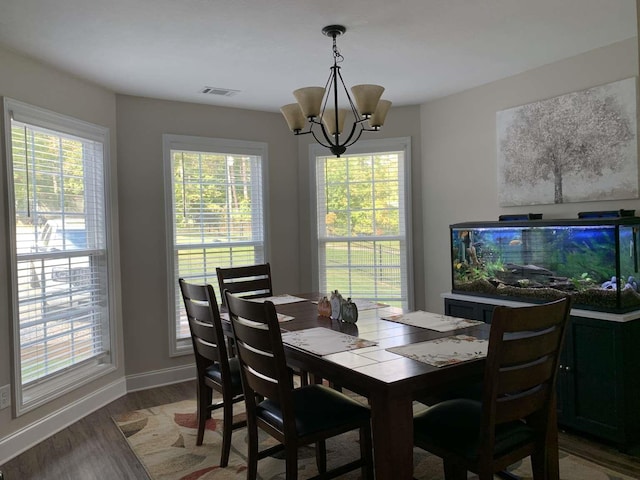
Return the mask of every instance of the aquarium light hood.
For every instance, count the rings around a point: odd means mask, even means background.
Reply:
[[[629,210],[619,209],[621,210],[607,211],[578,212],[578,219],[603,218],[612,218],[635,217],[635,210]]]

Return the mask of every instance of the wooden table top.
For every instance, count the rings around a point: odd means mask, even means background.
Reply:
[[[317,327],[324,327],[378,343],[374,346],[320,356],[285,344],[287,355],[294,364],[312,373],[316,373],[364,395],[374,390],[392,390],[416,395],[434,390],[445,384],[456,381],[467,376],[478,376],[484,367],[484,360],[478,360],[441,367],[437,367],[387,351],[387,348],[394,347],[446,337],[462,333],[484,339],[488,339],[490,326],[485,324],[447,332],[442,332],[416,327],[381,319],[381,317],[401,313],[400,308],[386,307],[359,311],[357,324],[349,324],[318,315],[316,302],[307,301],[279,305],[275,307],[279,313],[295,317],[294,319],[280,324],[282,332],[293,331]],[[318,294],[302,294],[296,296],[317,300]]]

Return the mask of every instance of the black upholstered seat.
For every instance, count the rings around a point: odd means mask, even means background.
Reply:
[[[322,385],[314,384],[292,390],[296,431],[299,436],[309,436],[325,430],[339,428],[346,423],[353,422],[365,422],[369,420],[369,410],[363,408],[361,404],[335,390]],[[283,412],[279,405],[270,399],[266,399],[256,406],[256,415],[280,429],[284,428]]]
[[[228,359],[230,375],[230,382],[234,395],[242,395],[242,387],[240,375],[240,366],[237,358],[233,357]],[[205,376],[209,378],[213,381],[220,384],[223,382],[222,373],[222,369],[218,363],[215,363],[206,368],[205,372]]]
[[[415,439],[418,444],[428,444],[437,442],[440,446],[449,450],[471,462],[478,457],[482,440],[481,430],[482,412],[482,404],[478,401],[467,399],[456,399],[444,401],[430,408],[429,413],[417,416],[414,421]],[[535,431],[523,421],[518,420],[500,425],[496,429],[494,452],[497,456],[502,455],[519,446],[534,439]]]

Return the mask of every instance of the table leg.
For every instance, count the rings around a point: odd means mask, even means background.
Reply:
[[[376,480],[411,480],[413,476],[413,429],[412,400],[410,396],[399,398],[390,398],[384,395],[372,395],[369,399],[371,408]]]

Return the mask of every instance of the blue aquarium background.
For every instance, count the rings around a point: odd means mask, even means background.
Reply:
[[[574,307],[617,312],[631,311],[640,308],[640,296],[638,284],[640,280],[639,236],[640,218],[638,224],[572,225],[545,225],[535,226],[535,220],[526,226],[490,223],[487,227],[482,224],[460,224],[451,226],[452,270],[453,292],[543,301],[551,300],[568,294],[572,296]]]

